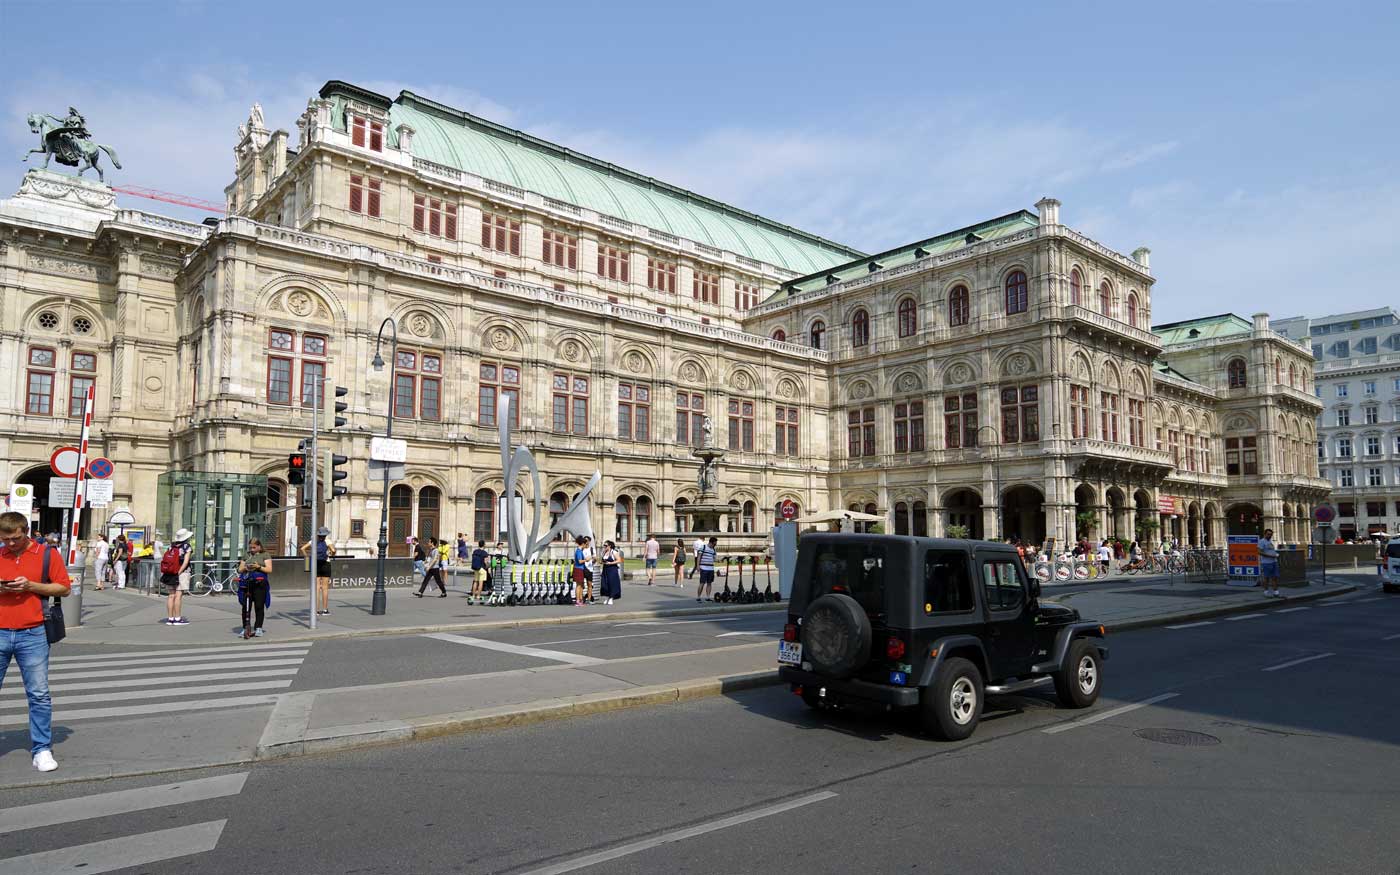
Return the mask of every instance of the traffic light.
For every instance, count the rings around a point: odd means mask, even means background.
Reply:
[[[297,452],[288,455],[288,483],[291,485],[301,485],[305,483],[306,460],[305,453]]]
[[[328,431],[343,426],[347,423],[347,419],[339,415],[347,410],[348,406],[347,402],[336,400],[348,396],[348,388],[341,386],[334,386],[332,393],[328,396],[322,428]]]
[[[347,494],[349,488],[336,484],[348,478],[348,473],[340,467],[348,463],[348,457],[337,454],[332,451],[327,451],[327,484],[329,488],[325,490],[325,494],[328,499],[333,499]]]

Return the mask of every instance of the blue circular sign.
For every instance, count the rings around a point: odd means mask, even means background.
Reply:
[[[111,477],[114,471],[113,463],[105,458],[99,457],[90,461],[88,465],[88,475],[95,479],[107,479]]]

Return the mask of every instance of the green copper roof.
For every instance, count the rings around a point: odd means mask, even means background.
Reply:
[[[877,270],[897,267],[927,256],[942,254],[987,240],[995,239],[1038,226],[1038,217],[1033,213],[1022,210],[1008,215],[869,256],[865,256],[784,283],[775,297],[822,288],[835,282],[858,278]]]
[[[388,110],[391,130],[404,123],[414,128],[413,156],[657,230],[746,256],[799,274],[821,270],[862,254],[855,250],[494,123],[405,91],[395,101],[342,82],[329,82],[320,94],[333,100],[334,126],[344,129],[343,97],[365,100]]]
[[[1236,315],[1227,313],[1208,317],[1153,326],[1153,332],[1159,336],[1164,346],[1189,343],[1250,333],[1253,325],[1250,321]]]

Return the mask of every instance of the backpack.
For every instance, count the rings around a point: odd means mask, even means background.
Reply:
[[[166,551],[161,560],[160,565],[160,573],[165,574],[177,574],[181,571],[182,557],[178,546],[172,546]]]

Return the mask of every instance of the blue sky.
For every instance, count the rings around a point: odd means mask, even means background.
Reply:
[[[1388,269],[1400,221],[1400,58],[1400,3],[1270,1],[1197,3],[725,3],[333,3],[79,2],[58,18],[47,1],[0,0],[0,144],[17,157],[31,145],[23,114],[79,106],[98,140],[116,146],[124,163],[120,181],[219,201],[231,174],[235,129],[254,100],[262,102],[270,126],[288,128],[323,81],[338,77],[391,95],[404,88],[871,252],[1023,208],[1047,194],[1063,200],[1062,220],[1123,253],[1145,244],[1153,250],[1155,322],[1225,311],[1315,315],[1400,302]],[[178,208],[122,196],[127,205],[177,214]]]

